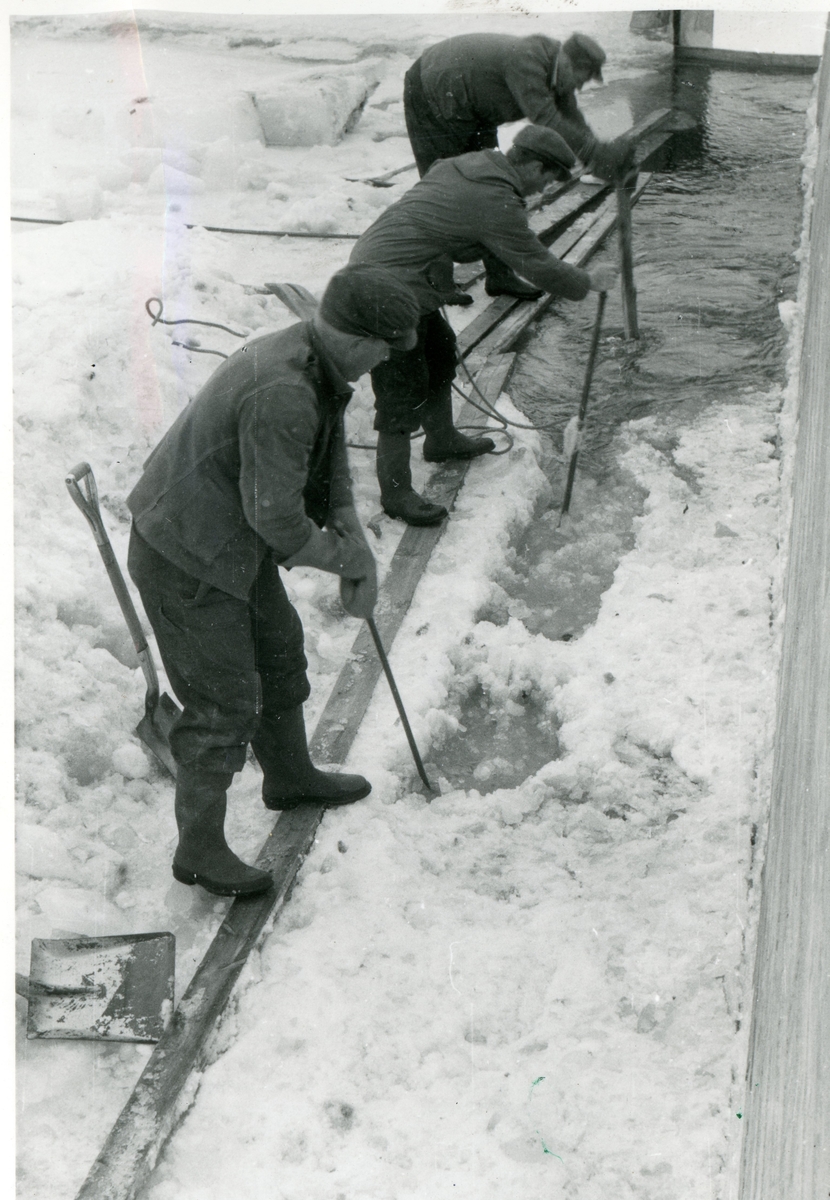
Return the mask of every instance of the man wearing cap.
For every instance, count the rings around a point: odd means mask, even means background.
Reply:
[[[333,275],[314,318],[250,341],[226,360],[187,406],[153,452],[127,501],[133,516],[128,566],[156,636],[168,678],[184,709],[169,738],[177,769],[175,808],[180,840],[172,863],[175,879],[223,895],[256,893],[271,886],[271,875],[242,862],[228,847],[224,834],[227,790],[235,773],[243,768],[249,743],[263,770],[262,800],[270,810],[290,809],[305,803],[340,805],[360,799],[372,790],[364,777],[318,771],[309,758],[302,707],[309,694],[301,620],[286,596],[278,567],[309,566],[339,576],[342,603],[351,616],[370,617],[376,598],[375,564],[352,503],[342,416],[353,391],[348,385],[397,350],[414,346],[420,307],[408,288],[383,269],[358,265]]]
[[[581,301],[590,290],[608,291],[616,274],[606,269],[590,273],[560,261],[540,242],[528,225],[524,197],[567,177],[576,159],[565,141],[550,128],[528,124],[520,130],[506,154],[488,149],[436,162],[424,177],[380,216],[356,242],[349,262],[385,267],[410,288],[420,307],[417,344],[409,351],[396,350],[371,372],[376,409],[375,428],[378,432],[377,469],[384,511],[413,525],[433,525],[447,515],[445,508],[428,502],[411,488],[410,435],[422,426],[425,432],[423,457],[430,462],[478,456],[494,448],[491,438],[468,438],[453,427],[451,386],[456,372],[455,335],[439,309],[454,298],[453,263],[476,261],[489,254],[545,292]]]
[[[497,146],[497,126],[527,118],[533,123],[555,130],[588,168],[607,179],[624,169],[631,154],[626,138],[603,144],[591,131],[576,102],[575,94],[592,78],[602,82],[602,66],[607,56],[597,42],[585,34],[574,33],[564,44],[540,34],[520,38],[495,32],[457,35],[429,47],[406,73],[404,88],[405,119],[417,166],[422,177],[436,160]],[[537,294],[490,254],[484,257],[488,295],[508,294],[531,300]]]

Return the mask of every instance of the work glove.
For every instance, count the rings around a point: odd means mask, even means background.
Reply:
[[[313,524],[311,533],[305,544],[291,556],[283,561],[281,565],[288,569],[298,566],[309,566],[353,580],[362,580],[374,572],[374,560],[365,538],[345,530],[341,531],[333,528],[322,530]]]
[[[340,506],[330,512],[326,524],[336,532],[345,535],[362,542],[365,548],[367,572],[363,578],[357,579],[341,576],[340,587],[340,597],[344,607],[350,615],[363,619],[370,618],[376,604],[378,590],[376,565],[355,509],[351,506]]]
[[[633,171],[635,165],[634,160],[634,144],[625,134],[609,142],[600,142],[593,153],[590,164],[590,168],[593,173],[602,178],[615,183],[620,182]]]
[[[598,292],[609,292],[615,287],[619,277],[619,271],[614,267],[609,267],[596,268],[590,274],[590,290]]]
[[[321,531],[315,524],[308,539],[301,549],[280,564],[289,569],[295,566],[309,566],[341,576],[340,593],[342,602],[348,614],[365,619],[372,614],[377,598],[377,575],[375,561],[367,542],[355,510],[349,506],[342,506],[331,511],[327,519],[327,528]]]
[[[376,603],[378,593],[376,573],[373,569],[372,574],[360,580],[352,580],[345,578],[340,579],[340,598],[346,612],[355,617],[362,619],[367,619],[371,617]]]

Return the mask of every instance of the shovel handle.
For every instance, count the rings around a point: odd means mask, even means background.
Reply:
[[[87,462],[82,462],[69,471],[65,481],[70,495],[90,526],[108,575],[127,625],[144,674],[147,688],[146,708],[151,713],[155,710],[159,697],[159,684],[155,667],[141,623],[116,558],[101,516],[97,487],[91,466]]]
[[[33,996],[71,997],[90,996],[98,998],[104,998],[106,994],[105,984],[70,986],[48,984],[28,978],[20,973],[15,973],[16,993],[27,999]]]

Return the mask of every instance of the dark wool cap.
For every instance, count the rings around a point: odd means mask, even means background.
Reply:
[[[601,69],[606,59],[606,54],[595,40],[589,36],[581,33],[574,33],[564,44],[562,48],[572,62],[584,65],[591,68],[590,78],[603,82]]]
[[[411,290],[386,269],[369,265],[359,264],[342,269],[332,276],[326,288],[319,306],[320,316],[334,328],[357,337],[376,337],[393,344],[400,339],[405,340],[419,322],[420,312],[418,303]]]
[[[544,163],[570,169],[575,165],[575,156],[563,138],[554,131],[544,126],[530,124],[521,128],[514,138],[513,145],[523,148]]]

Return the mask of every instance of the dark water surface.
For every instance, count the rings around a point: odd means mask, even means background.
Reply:
[[[531,631],[553,639],[574,639],[594,621],[621,557],[634,546],[633,520],[642,510],[643,492],[616,463],[613,439],[623,422],[653,414],[660,416],[668,445],[706,406],[747,402],[785,381],[786,334],[778,314],[779,302],[795,298],[803,200],[800,184],[812,76],[712,70],[697,65],[665,70],[613,85],[597,96],[612,104],[623,90],[635,120],[658,107],[680,107],[695,117],[697,129],[677,136],[648,165],[655,175],[632,215],[640,340],[626,344],[619,292],[609,295],[569,522],[557,528],[565,471],[555,458],[549,463],[550,496],[514,547],[509,568],[498,577],[499,596],[478,618],[502,624],[512,615]],[[485,791],[515,784],[556,755],[555,729],[529,696],[524,717],[500,712],[481,691],[458,698],[458,712],[465,732],[438,751],[441,770],[451,782]],[[533,422],[564,426],[577,410],[596,305],[593,293],[582,305],[560,301],[523,340],[510,386],[511,397]],[[595,265],[617,261],[616,234],[593,261]],[[470,776],[483,763],[492,768],[486,778]],[[561,452],[561,435],[552,435],[551,450]]]
[[[716,71],[696,66],[666,76],[665,103],[686,109],[699,123],[695,132],[677,135],[652,167],[655,176],[633,213],[633,238],[640,339],[635,349],[624,345],[620,294],[609,296],[580,466],[597,475],[609,467],[602,454],[618,426],[627,420],[674,409],[677,422],[685,423],[707,404],[739,401],[742,395],[784,382],[785,333],[778,315],[778,302],[795,297],[798,265],[794,257],[802,224],[801,161],[805,137],[805,114],[812,87],[812,76]],[[576,410],[596,301],[591,297],[579,306],[560,301],[555,313],[541,322],[521,348],[511,392],[527,413],[540,422],[568,418]],[[615,262],[616,242],[612,237],[594,263]]]

